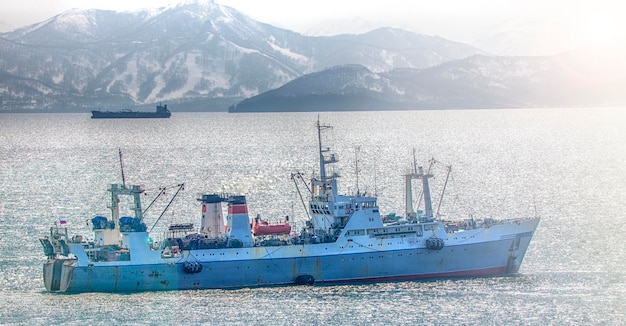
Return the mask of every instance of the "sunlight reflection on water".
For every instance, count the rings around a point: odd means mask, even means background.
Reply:
[[[274,114],[178,113],[165,120],[92,120],[85,114],[44,115],[40,114],[0,114],[0,237],[0,296],[5,303],[0,307],[0,323],[33,324],[63,323],[206,324],[384,324],[624,324],[626,252],[621,244],[626,220],[623,213],[626,206],[626,114],[624,109],[552,109],[548,110],[517,110],[321,113],[321,120],[335,126],[328,140],[341,161],[336,167],[343,192],[356,191],[355,148],[359,145],[359,190],[378,193],[382,213],[403,213],[403,174],[411,169],[413,147],[421,164],[433,157],[442,163],[433,168],[441,173],[449,163],[454,171],[441,210],[449,217],[481,216],[504,217],[538,214],[543,217],[518,277],[328,286],[165,292],[160,293],[53,295],[44,292],[40,271],[44,258],[37,240],[56,221],[65,217],[77,233],[87,233],[86,220],[97,214],[107,214],[107,184],[120,181],[118,147],[124,151],[126,182],[143,184],[152,199],[156,188],[185,182],[186,189],[155,229],[159,233],[170,221],[198,223],[200,211],[196,199],[198,193],[226,191],[246,193],[252,215],[259,212],[271,220],[290,215],[301,226],[305,217],[289,174],[297,169],[309,177],[317,165],[315,122],[318,113]],[[433,179],[433,199],[437,201],[444,178]],[[145,216],[150,227],[160,212],[160,208]]]

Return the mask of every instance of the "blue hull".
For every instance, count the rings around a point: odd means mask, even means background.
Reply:
[[[132,265],[78,267],[74,268],[67,288],[62,292],[122,292],[225,288],[233,288],[296,284],[299,276],[311,276],[315,283],[337,283],[435,279],[440,278],[497,276],[517,273],[531,238],[527,236],[520,237],[516,246],[515,239],[446,247],[440,250],[416,249],[392,251],[373,251],[342,255],[225,261],[200,261],[204,268],[198,273],[185,273],[182,263],[174,264]]]

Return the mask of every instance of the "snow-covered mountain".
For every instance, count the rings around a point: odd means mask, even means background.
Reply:
[[[376,73],[361,65],[344,65],[298,78],[277,89],[247,99],[231,108],[230,112],[293,111],[360,110],[446,109],[487,108],[526,108],[533,107],[626,105],[626,64],[620,58],[624,57],[624,51],[608,52],[598,52],[591,49],[581,49],[553,56],[535,57],[498,57],[479,55],[452,61],[424,69],[402,68]]]
[[[234,9],[211,2],[198,1],[170,7],[132,12],[118,12],[98,10],[73,10],[62,13],[43,22],[0,35],[0,110],[56,109],[71,110],[84,110],[98,107],[153,106],[154,102],[167,101],[173,110],[221,110],[241,100],[278,87],[301,76],[338,65],[359,64],[374,72],[382,72],[400,68],[425,68],[480,53],[476,48],[437,37],[421,35],[396,29],[378,29],[365,34],[324,37],[306,36],[252,20]]]

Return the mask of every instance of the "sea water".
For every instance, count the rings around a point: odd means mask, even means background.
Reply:
[[[549,109],[377,112],[232,114],[222,113],[174,113],[170,119],[91,120],[88,114],[0,114],[0,324],[44,325],[61,323],[96,325],[122,324],[293,325],[435,324],[626,325],[626,108],[561,108]],[[63,295],[46,293],[42,279],[42,264],[46,259],[37,238],[47,235],[49,227],[62,220],[68,221],[71,234],[91,234],[86,222],[95,215],[109,215],[107,185],[123,181],[118,153],[121,149],[125,182],[145,187],[144,207],[158,194],[159,188],[185,184],[185,189],[159,219],[175,188],[171,188],[146,214],[146,223],[157,239],[171,223],[200,223],[199,193],[224,192],[246,194],[251,215],[278,222],[288,215],[298,228],[304,226],[306,216],[291,173],[301,172],[305,180],[317,172],[319,159],[315,124],[318,119],[335,127],[325,135],[325,145],[332,147],[340,161],[331,168],[340,175],[340,192],[378,194],[381,213],[405,213],[403,175],[419,165],[430,169],[438,176],[432,180],[433,203],[446,218],[503,218],[539,215],[541,219],[518,276],[329,286],[305,286],[111,294],[94,293]],[[442,190],[448,165],[453,170],[442,197]]]

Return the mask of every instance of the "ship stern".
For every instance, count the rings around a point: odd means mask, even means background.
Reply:
[[[43,266],[43,280],[47,291],[52,292],[66,292],[71,284],[74,269],[77,263],[77,259],[48,259]]]

